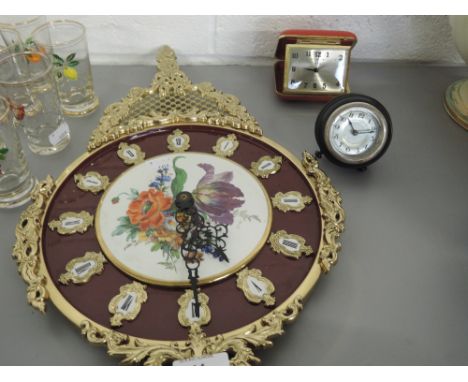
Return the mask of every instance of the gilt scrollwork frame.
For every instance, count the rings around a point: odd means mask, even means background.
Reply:
[[[340,248],[339,237],[344,228],[344,214],[341,197],[332,185],[329,178],[319,169],[316,159],[309,152],[304,152],[302,162],[295,158],[293,154],[262,135],[262,131],[257,122],[240,103],[236,97],[217,92],[210,83],[192,84],[186,75],[179,69],[174,52],[168,47],[162,47],[157,58],[157,73],[151,87],[147,89],[133,88],[127,97],[107,108],[98,126],[89,139],[88,152],[76,159],[55,181],[49,176],[36,186],[32,194],[32,204],[22,213],[16,229],[16,242],[13,255],[17,262],[19,272],[27,285],[27,300],[35,308],[44,313],[46,308],[46,300],[50,299],[62,313],[76,325],[89,342],[106,345],[108,354],[123,357],[122,362],[150,365],[161,365],[177,359],[183,359],[226,351],[231,355],[230,361],[231,365],[247,365],[260,362],[253,349],[272,346],[272,338],[283,333],[284,324],[295,320],[302,309],[304,300],[309,294],[322,273],[327,273],[336,262]],[[292,161],[305,176],[313,189],[321,211],[322,221],[322,236],[316,259],[308,274],[294,293],[284,302],[257,321],[230,332],[208,337],[197,323],[190,325],[186,341],[160,341],[133,337],[105,327],[90,320],[66,301],[52,281],[45,264],[41,248],[41,234],[49,203],[53,199],[54,193],[72,170],[91,155],[94,150],[127,135],[143,130],[182,123],[200,125],[220,126],[235,133],[253,135],[276,149]],[[134,118],[123,124],[135,103],[143,97],[155,92],[161,97],[171,95],[182,95],[192,92],[215,101],[219,111],[192,110],[183,113],[169,110],[164,113],[151,113]]]

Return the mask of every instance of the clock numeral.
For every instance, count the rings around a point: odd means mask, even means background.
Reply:
[[[299,54],[297,52],[292,54],[292,58],[295,59],[299,58]]]
[[[100,252],[86,252],[84,256],[75,258],[68,262],[65,268],[66,272],[60,275],[59,282],[64,285],[68,285],[69,281],[71,281],[75,284],[82,284],[88,282],[93,275],[98,275],[102,273],[104,268],[104,263],[108,262]]]
[[[134,144],[128,144],[123,142],[119,144],[117,153],[120,159],[122,159],[124,163],[128,165],[132,165],[137,164],[143,162],[144,158],[145,158],[145,154],[138,145]]]
[[[365,114],[361,112],[357,115],[359,116],[357,117],[363,119],[365,116]]]
[[[306,57],[311,57],[311,51],[306,51]]]
[[[313,83],[313,88],[316,89],[317,89],[318,86],[316,82]]]
[[[346,147],[346,152],[349,152],[350,151],[350,147]]]
[[[304,83],[304,88],[307,88],[308,87],[308,83],[306,80]]]
[[[273,206],[283,212],[287,212],[292,211],[299,212],[303,210],[305,206],[311,203],[312,199],[310,196],[304,195],[297,191],[290,191],[286,193],[280,192],[276,193],[272,200]]]
[[[337,87],[340,87],[341,85],[339,81],[337,81],[336,84]]]
[[[316,58],[320,58],[322,53],[321,51],[316,51],[314,54]]]
[[[174,134],[169,135],[167,139],[168,146],[167,146],[170,151],[175,152],[182,152],[187,151],[190,147],[190,137],[186,134],[182,133],[184,132],[179,129],[177,129],[172,133]]]
[[[327,84],[325,83],[322,84],[322,89],[326,89],[327,88]]]
[[[354,117],[354,113],[352,112],[349,113],[349,118],[353,118]]]
[[[336,133],[334,136],[334,139],[338,139],[339,137],[338,133],[337,135]]]
[[[291,258],[298,259],[303,255],[308,256],[312,254],[313,250],[311,246],[307,245],[304,238],[298,235],[293,234],[289,234],[283,230],[271,234],[268,241],[272,248],[274,252],[279,253]]]
[[[330,52],[327,51],[326,54],[326,58],[329,58],[330,56]]]
[[[291,69],[292,72],[296,72],[296,67],[294,66],[292,66]]]
[[[275,303],[275,298],[273,294],[275,290],[274,284],[266,277],[262,276],[262,272],[258,269],[253,269],[245,268],[237,274],[237,287],[243,292],[246,299],[251,302],[257,304],[262,303],[266,306],[273,306]]]
[[[141,309],[142,304],[147,301],[146,285],[141,284],[137,282],[132,282],[134,283],[124,285],[120,287],[119,294],[112,298],[109,304],[108,309],[112,315],[110,320],[111,326],[116,327],[121,326],[123,320],[131,321],[137,317]]]
[[[343,59],[344,58],[342,54],[340,54],[337,59],[337,61],[342,61]]]

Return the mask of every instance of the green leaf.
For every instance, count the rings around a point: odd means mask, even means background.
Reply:
[[[185,158],[181,156],[179,156],[173,159],[173,166],[175,174],[176,175],[171,184],[171,189],[174,200],[178,193],[179,193],[183,190],[185,183],[187,179],[187,175],[186,171],[181,168],[177,167],[176,163],[178,159],[183,158]]]
[[[0,154],[5,154],[10,150],[6,147],[0,149]]]
[[[121,216],[123,217],[119,217],[118,220],[119,222],[120,220],[121,224],[130,225],[132,225],[130,221],[130,218],[127,216]]]
[[[129,197],[129,199],[135,200],[134,199],[138,198],[139,194],[139,191],[136,189],[132,188],[130,189],[131,195]]]
[[[66,59],[67,63],[69,63],[74,60],[74,59],[76,55],[76,53],[70,53],[72,54],[68,55]]]
[[[60,56],[59,56],[55,54],[53,54],[53,56],[54,60],[58,60],[57,61],[62,63],[63,65],[64,61]]]
[[[161,247],[161,243],[159,242],[154,242],[154,243],[151,248],[151,251],[155,252],[159,250]]]
[[[118,225],[114,230],[111,235],[114,236],[118,236],[126,232],[129,229],[125,226],[121,225]]]
[[[170,256],[174,259],[178,259],[180,258],[180,254],[179,250],[175,249],[171,249],[170,254]]]
[[[152,202],[148,201],[146,201],[143,206],[143,214],[145,214],[146,216],[147,213],[151,208],[153,204]]]
[[[74,67],[78,65],[79,63],[79,61],[73,60],[75,61],[71,61],[66,64],[70,67]]]
[[[128,241],[132,240],[136,238],[136,232],[135,232],[132,230],[128,230],[127,236],[126,239]]]
[[[62,63],[58,61],[54,61],[53,64],[54,66],[59,67],[63,67],[63,64]]]

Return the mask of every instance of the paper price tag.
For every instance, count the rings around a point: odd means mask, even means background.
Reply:
[[[49,135],[49,142],[54,146],[63,140],[69,133],[70,132],[69,127],[66,121],[62,121],[62,122],[56,130]]]
[[[218,353],[211,355],[203,357],[196,358],[192,358],[187,360],[177,360],[173,362],[173,366],[229,366],[229,358],[227,352],[221,352],[223,353]]]

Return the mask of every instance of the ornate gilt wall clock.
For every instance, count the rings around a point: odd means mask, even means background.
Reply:
[[[179,68],[173,50],[164,46],[157,57],[158,72],[150,89],[133,88],[125,99],[107,107],[98,127],[91,135],[87,152],[77,159],[55,180],[48,176],[33,192],[33,203],[22,215],[16,230],[17,241],[14,250],[20,273],[28,285],[27,296],[30,304],[44,313],[48,299],[76,325],[90,342],[106,345],[109,354],[123,357],[123,362],[154,365],[226,352],[232,365],[243,365],[260,362],[254,354],[255,348],[269,346],[273,337],[283,333],[283,324],[296,319],[305,299],[321,274],[327,273],[336,262],[344,216],[339,195],[311,155],[305,151],[301,162],[279,145],[264,136],[258,124],[234,96],[218,92],[208,83],[193,84]]]

